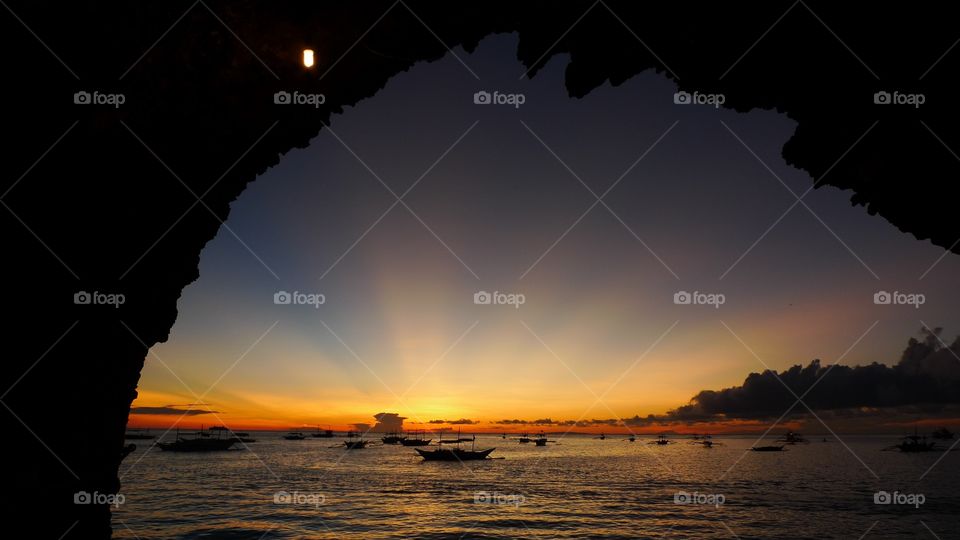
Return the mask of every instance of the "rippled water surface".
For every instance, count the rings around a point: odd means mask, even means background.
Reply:
[[[647,438],[631,443],[615,436],[602,441],[583,436],[569,436],[544,448],[494,436],[478,436],[477,448],[497,447],[494,460],[461,463],[423,462],[410,447],[380,446],[351,451],[330,447],[344,439],[283,440],[278,433],[257,433],[247,449],[207,454],[167,453],[143,443],[121,466],[125,503],[114,512],[115,537],[145,539],[186,538],[268,539],[321,538],[938,538],[960,537],[960,452],[909,455],[880,450],[892,442],[889,437],[843,436],[843,440],[790,446],[782,453],[748,453],[754,438],[717,438],[723,444],[708,450],[682,441],[666,446],[649,445]],[[879,491],[924,495],[923,505],[875,505],[874,494]],[[289,493],[294,502],[274,502],[278,492]],[[702,503],[677,504],[686,492]]]

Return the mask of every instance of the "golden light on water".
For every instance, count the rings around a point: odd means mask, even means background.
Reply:
[[[314,64],[314,51],[311,49],[304,49],[302,54],[303,58],[303,65],[308,68],[312,67]]]

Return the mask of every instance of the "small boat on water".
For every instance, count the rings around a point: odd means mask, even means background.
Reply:
[[[400,444],[407,438],[397,433],[390,433],[380,438],[384,444],[389,444],[393,445]]]
[[[751,448],[752,451],[757,452],[766,452],[783,451],[785,445],[771,445],[767,446],[755,446]]]
[[[307,437],[301,432],[289,432],[282,437],[286,440],[303,440]]]
[[[424,450],[419,448],[415,448],[416,452],[427,461],[455,461],[478,460],[486,459],[496,448],[492,448],[479,451],[465,450],[458,448],[438,448],[434,450]]]
[[[475,450],[475,435],[470,439],[464,439],[458,435],[456,448],[445,448],[441,446],[433,450],[424,450],[416,447],[415,450],[425,461],[455,461],[482,460],[487,458],[496,448],[491,448],[479,451]],[[473,442],[471,450],[465,450],[459,447],[460,442],[468,440]],[[439,444],[443,445],[443,434],[441,430]]]
[[[517,439],[519,443],[523,444],[531,442],[531,439],[528,434],[524,433],[522,436]]]
[[[808,444],[809,441],[796,432],[789,431],[777,442],[783,442],[787,444],[793,445],[798,444]]]
[[[944,440],[952,440],[954,437],[954,433],[949,430],[946,427],[942,427],[932,432],[931,436],[933,439]]]
[[[370,441],[360,439],[358,440],[348,440],[343,443],[345,448],[351,450],[362,449],[366,448]]]
[[[317,431],[312,433],[311,432],[311,436],[315,438],[330,438],[334,437],[334,433],[331,429],[321,430],[319,426],[317,426]]]
[[[636,436],[632,434],[628,437],[627,441],[631,442],[635,442],[636,440]]]
[[[538,446],[546,446],[548,440],[546,436],[542,431],[534,440],[535,445]]]
[[[401,445],[411,447],[421,446],[425,446],[429,445],[432,439],[424,439],[424,431],[417,431],[412,434],[408,432],[406,437],[402,440],[400,442]]]
[[[232,438],[213,438],[208,435],[204,437],[202,432],[195,433],[193,437],[184,437],[180,435],[178,431],[174,440],[169,442],[157,442],[156,445],[165,451],[184,452],[199,452],[222,451],[228,450],[236,441]]]
[[[690,444],[697,446],[700,446],[704,448],[712,448],[716,445],[720,445],[722,443],[717,443],[708,438],[702,438],[698,440],[690,441]]]
[[[664,434],[660,434],[656,440],[650,442],[650,444],[661,445],[667,445],[672,444],[675,442],[670,440]]]
[[[936,441],[928,441],[926,436],[920,436],[915,431],[915,434],[903,437],[900,443],[884,449],[885,450],[899,450],[900,452],[911,453],[939,451]]]
[[[157,437],[149,433],[149,429],[137,429],[133,428],[126,431],[124,439],[129,440],[151,440]]]

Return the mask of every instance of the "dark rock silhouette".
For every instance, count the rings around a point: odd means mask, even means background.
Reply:
[[[784,157],[819,183],[851,190],[851,200],[917,237],[959,253],[960,223],[954,215],[957,159],[948,148],[960,148],[960,131],[955,123],[958,52],[949,50],[955,38],[954,8],[944,4],[880,6],[874,3],[768,2],[755,4],[608,2],[486,2],[467,5],[423,1],[342,3],[292,1],[64,2],[8,1],[0,12],[5,144],[0,154],[6,324],[2,405],[3,428],[18,444],[8,446],[8,491],[24,509],[42,507],[48,517],[30,522],[35,538],[97,538],[110,536],[108,507],[73,503],[76,491],[110,493],[119,490],[118,463],[128,413],[148,347],[165,340],[177,314],[177,300],[183,288],[198,277],[199,251],[218,231],[242,189],[292,148],[305,147],[334,113],[375,94],[395,74],[447,54],[447,46],[471,48],[491,32],[520,32],[519,59],[535,71],[557,53],[571,54],[566,80],[571,96],[581,96],[608,80],[615,85],[648,68],[678,80],[682,90],[725,93],[728,106],[744,111],[757,107],[779,109],[800,123],[784,150]],[[324,92],[328,101],[320,108],[276,106],[274,92]],[[922,107],[873,105],[873,94],[882,90],[924,93],[927,101]],[[125,295],[120,307],[74,303],[79,291]],[[77,92],[124,95],[122,106],[73,103]],[[317,51],[317,67],[306,71],[299,63],[299,52],[306,44]]]

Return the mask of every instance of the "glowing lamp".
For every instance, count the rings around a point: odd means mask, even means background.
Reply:
[[[312,67],[314,64],[314,51],[311,49],[304,49],[302,54],[303,58],[303,65],[308,68]]]

